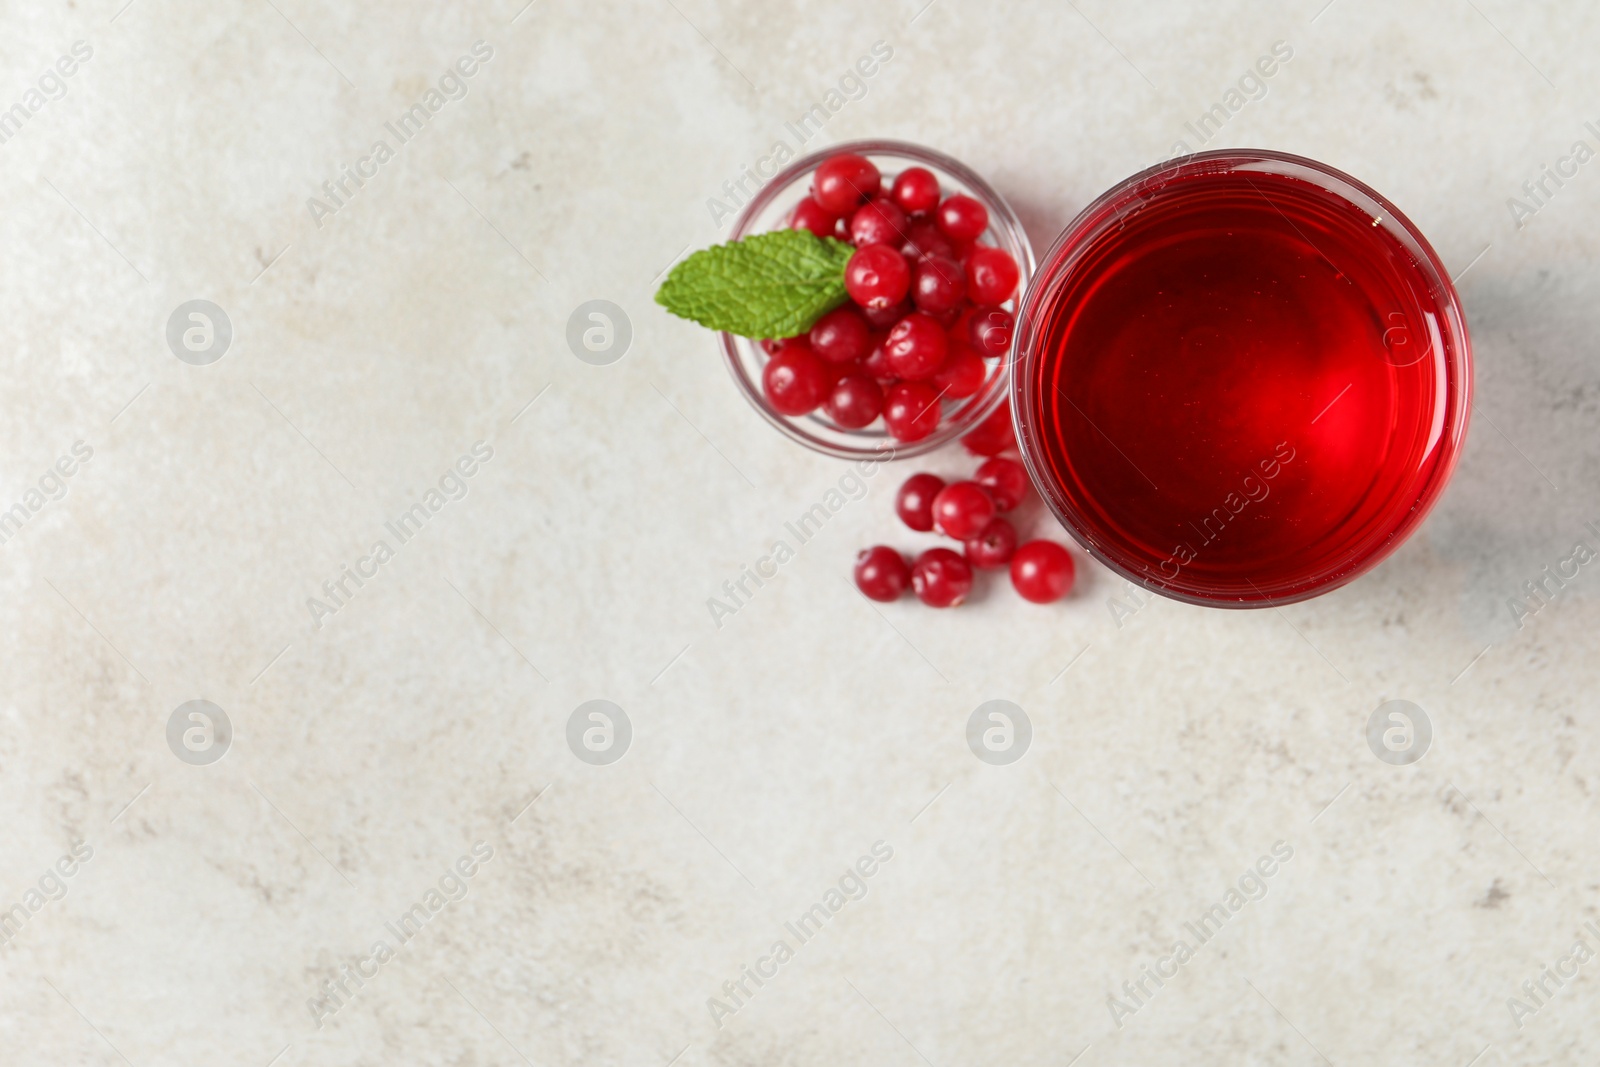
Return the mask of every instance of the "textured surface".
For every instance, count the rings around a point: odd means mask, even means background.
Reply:
[[[17,1064],[572,1064],[598,1065],[1024,1064],[1581,1064],[1600,1047],[1594,960],[1518,1020],[1507,1005],[1600,914],[1595,723],[1597,583],[1591,566],[1519,627],[1507,602],[1599,525],[1600,167],[1572,145],[1600,148],[1600,17],[1583,5],[1476,0],[1006,5],[946,0],[859,4],[318,3],[298,0],[4,4],[0,104],[30,114],[0,149],[0,509],[21,502],[27,522],[0,546],[0,904],[19,907],[0,953],[0,1059]],[[827,120],[804,148],[868,134],[917,140],[971,162],[1014,202],[1041,249],[1094,194],[1165,155],[1219,101],[1229,116],[1209,145],[1257,145],[1317,156],[1370,182],[1414,218],[1459,278],[1477,350],[1478,413],[1456,481],[1422,531],[1376,572],[1331,596],[1279,611],[1231,613],[1132,601],[1091,565],[1068,603],[1035,610],[998,585],[956,613],[864,604],[843,580],[858,546],[894,538],[892,469],[865,477],[794,448],[739,401],[707,335],[651,304],[654,281],[685,250],[719,241],[732,220],[710,203],[819,102]],[[1280,840],[1294,854],[1153,997],[1114,1021],[1118,997]],[[980,763],[965,742],[968,714],[989,699],[1015,700],[1033,721],[1032,748],[1009,767]],[[1368,750],[1367,717],[1391,698],[1425,708],[1434,740],[1420,763],[1391,767]],[[418,903],[428,921],[320,1026],[307,1002]],[[568,716],[589,699],[614,700],[633,724],[625,759],[592,767],[567,747]],[[165,734],[174,708],[198,698],[223,708],[233,730],[224,759],[204,766],[178,759]],[[603,298],[631,316],[631,347],[609,366],[574,358],[566,334],[575,307]],[[225,309],[232,342],[209,366],[174,358],[167,320],[192,299]],[[893,857],[805,944],[786,930],[882,840]],[[706,603],[782,537],[795,554],[718,628]],[[794,955],[718,1026],[706,1004],[783,937]],[[1294,55],[1233,113],[1224,96],[1278,40]],[[839,486],[850,500],[802,545],[784,527]],[[80,39],[93,54],[28,110],[26,90]],[[349,166],[372,176],[313,214],[306,202]],[[880,40],[893,54],[828,104],[827,95]],[[375,574],[338,605],[321,590],[349,565]],[[494,51],[469,78],[440,80],[481,39]],[[93,455],[59,483],[46,472],[80,440]],[[386,128],[420,102],[429,121],[403,143]],[[404,542],[385,527],[420,502],[426,523]],[[1546,164],[1577,174],[1530,195]]]

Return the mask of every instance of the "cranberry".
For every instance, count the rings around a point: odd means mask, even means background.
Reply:
[[[763,385],[766,396],[774,408],[782,414],[792,416],[804,415],[814,410],[824,400],[830,379],[825,366],[807,346],[802,342],[797,344],[788,344],[769,360],[763,372]]]
[[[835,214],[824,209],[813,198],[805,197],[796,206],[790,219],[790,227],[797,230],[802,229],[809,230],[820,237],[834,236],[838,219]]]
[[[964,546],[965,556],[974,567],[981,569],[992,569],[1005,566],[1012,558],[1017,546],[1017,535],[1011,523],[1004,518],[995,517],[974,537],[966,540]]]
[[[977,470],[973,478],[988,490],[998,509],[1003,512],[1013,510],[1024,498],[1030,484],[1024,468],[1018,462],[1002,457],[993,457],[984,461]]]
[[[962,481],[948,485],[937,494],[933,502],[932,511],[935,528],[947,536],[963,541],[978,535],[996,515],[996,506],[986,489],[974,481]]]
[[[933,255],[940,255],[953,258],[956,254],[956,246],[938,227],[932,219],[923,218],[911,221],[908,226],[906,243],[902,250],[907,257],[914,260]]]
[[[973,344],[986,356],[1004,357],[1010,349],[1014,324],[1014,319],[1010,312],[997,308],[981,308],[975,310],[970,320],[969,337]]]
[[[869,307],[861,307],[860,313],[870,326],[877,330],[887,330],[916,309],[908,300],[903,302],[879,308]]]
[[[873,336],[870,353],[860,364],[861,369],[880,382],[891,382],[899,380],[888,360],[887,343],[887,334]]]
[[[1015,293],[1019,279],[1019,271],[1013,258],[1001,249],[985,246],[974,248],[965,261],[965,275],[968,293],[975,303],[987,305],[998,305],[1010,299]]]
[[[918,598],[930,606],[939,608],[959,606],[965,599],[973,584],[972,569],[968,562],[952,550],[945,548],[934,548],[926,551],[919,556],[912,568],[911,584]]]
[[[848,429],[859,429],[868,425],[876,419],[883,408],[883,391],[869,373],[852,372],[843,376],[833,385],[832,390],[823,406],[824,412],[840,427]]]
[[[929,377],[939,370],[945,360],[948,345],[947,336],[943,327],[929,315],[918,312],[907,316],[894,326],[889,333],[886,348],[889,364],[898,378],[915,380]]]
[[[859,590],[870,599],[882,602],[890,602],[899,598],[910,583],[911,571],[903,556],[897,551],[887,546],[879,545],[861,551],[857,556],[854,568],[854,579]]]
[[[891,245],[898,248],[906,238],[907,221],[904,212],[891,201],[884,199],[875,199],[863,205],[855,211],[850,220],[850,239],[858,248],[876,244]]]
[[[870,245],[853,253],[846,266],[845,285],[850,297],[860,306],[876,309],[887,308],[900,303],[906,296],[910,283],[910,269],[904,257],[893,248],[883,245]]]
[[[891,196],[895,203],[907,214],[931,211],[938,204],[941,192],[937,177],[930,171],[921,167],[912,167],[900,173],[893,183]]]
[[[909,528],[921,532],[930,532],[933,528],[932,503],[937,494],[945,488],[945,481],[930,473],[918,473],[907,479],[896,493],[895,506],[898,516]]]
[[[814,176],[813,199],[824,209],[836,215],[846,215],[861,202],[876,195],[881,187],[881,175],[877,167],[862,156],[851,153],[843,153],[831,157],[818,166]]]
[[[845,376],[859,371],[859,364],[853,363],[834,363],[826,361],[820,361],[823,373],[824,388],[823,397],[824,403],[838,382]]]
[[[953,194],[938,206],[935,216],[939,228],[950,238],[958,243],[974,241],[984,233],[988,226],[988,212],[982,203],[971,197],[963,194]],[[831,207],[831,203],[820,196],[816,198],[826,207]]]
[[[823,360],[834,363],[846,363],[855,361],[866,355],[869,349],[870,335],[867,323],[853,309],[841,307],[822,316],[810,330],[808,337],[813,352]]]
[[[983,360],[970,345],[952,338],[949,342],[945,363],[930,381],[941,391],[943,396],[953,399],[963,399],[971,396],[980,390],[986,378],[987,368]]]
[[[1051,603],[1064,597],[1071,589],[1075,574],[1075,567],[1072,557],[1063,546],[1049,540],[1035,540],[1018,547],[1010,562],[1010,574],[1013,586],[1024,599],[1040,604]]]
[[[942,417],[938,393],[925,382],[898,382],[886,389],[883,416],[890,434],[898,440],[909,443],[926,438],[938,429]]]
[[[992,456],[1017,447],[1009,407],[1003,404],[996,411],[982,421],[962,438],[962,444],[970,452],[977,455]]]
[[[918,263],[914,271],[911,289],[912,297],[919,310],[931,313],[944,313],[956,309],[965,295],[965,283],[961,267],[954,260],[941,256],[927,256]]]

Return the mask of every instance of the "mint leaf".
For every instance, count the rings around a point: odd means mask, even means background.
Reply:
[[[823,315],[847,300],[844,278],[845,267],[854,250],[850,245],[832,238],[820,238],[808,230],[780,230],[697,251],[675,267],[657,291],[656,302],[674,314],[713,329],[755,339],[792,337],[805,332]]]

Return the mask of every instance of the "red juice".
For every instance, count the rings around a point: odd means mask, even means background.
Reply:
[[[1376,564],[1413,529],[1444,486],[1465,431],[1471,370],[1465,328],[1450,279],[1425,241],[1389,204],[1351,178],[1296,157],[1252,153],[1210,153],[1136,177],[1086,211],[1051,252],[1026,303],[1014,392],[1023,455],[1051,507],[1092,553],[1125,576],[1178,599],[1239,607],[1288,602],[1331,589]]]

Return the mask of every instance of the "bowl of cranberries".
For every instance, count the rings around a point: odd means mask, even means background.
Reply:
[[[781,229],[804,229],[845,242],[852,248],[845,272],[846,303],[824,314],[807,332],[794,337],[753,339],[722,332],[720,339],[729,369],[741,392],[769,422],[792,439],[822,453],[846,459],[908,457],[931,451],[967,433],[1007,402],[1015,309],[1036,264],[1028,239],[1012,209],[990,185],[964,164],[927,148],[886,139],[846,143],[798,160],[775,176],[745,207],[736,222],[732,240]]]

